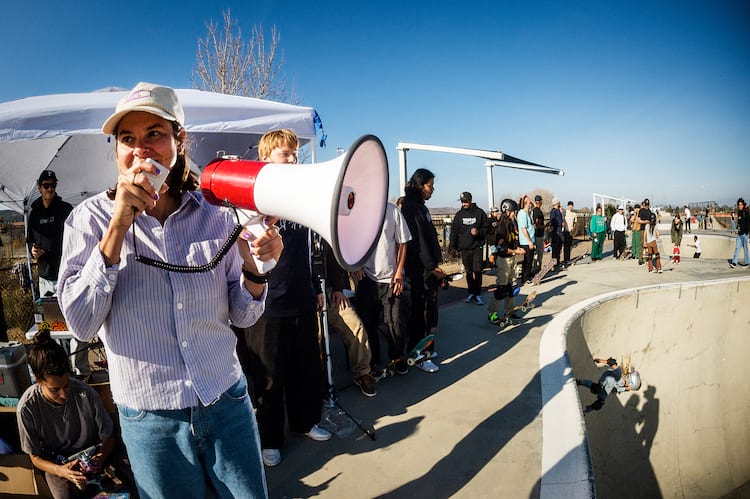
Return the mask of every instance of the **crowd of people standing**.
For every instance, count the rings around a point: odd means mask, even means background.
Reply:
[[[385,375],[383,365],[400,375],[408,373],[407,353],[425,338],[439,332],[438,292],[445,277],[442,250],[426,203],[435,191],[435,174],[421,167],[413,173],[398,204],[387,204],[382,230],[373,253],[360,271],[349,274],[338,267],[323,243],[317,250],[312,230],[288,220],[268,220],[268,230],[258,238],[245,234],[227,250],[224,260],[210,264],[219,245],[233,232],[234,222],[230,210],[206,203],[186,159],[184,113],[173,89],[141,82],[106,121],[101,131],[113,137],[117,182],[114,188],[82,203],[66,216],[57,272],[44,276],[57,293],[69,327],[82,342],[100,336],[107,350],[111,386],[122,438],[129,454],[138,490],[143,497],[185,496],[208,489],[220,497],[266,497],[267,491],[263,466],[278,466],[288,430],[322,443],[333,435],[321,422],[321,411],[327,390],[320,336],[322,313],[330,305],[330,324],[341,332],[357,385],[368,398],[376,394],[373,383]],[[481,305],[485,245],[497,279],[489,312],[513,316],[517,291],[541,271],[547,242],[557,270],[570,265],[574,235],[582,230],[572,201],[564,209],[556,196],[546,217],[541,196],[505,199],[488,215],[472,201],[472,194],[464,191],[450,231],[449,249],[461,259],[467,279],[467,303]],[[51,453],[70,453],[97,441],[103,446],[97,460],[105,461],[111,449],[112,424],[95,395],[77,380],[69,378],[67,354],[44,337],[38,337],[39,359],[31,363],[40,384],[26,394],[20,411],[25,447],[62,492],[85,479],[78,471],[55,463]],[[614,234],[616,258],[624,256],[627,228],[633,231],[633,258],[648,262],[649,271],[662,272],[656,216],[646,198],[629,218],[621,205],[609,223],[598,205],[588,227],[592,240],[591,261],[601,260],[608,227]],[[54,439],[41,445],[34,415],[49,411],[49,423],[73,403],[87,422],[80,428],[63,428],[71,434],[64,449]],[[290,129],[266,132],[258,143],[259,160],[296,165],[299,141]],[[750,218],[743,199],[737,205],[738,244],[731,265],[736,265],[741,247],[748,265],[747,241]],[[149,158],[171,170],[165,185],[155,189],[146,174],[159,173]],[[671,226],[671,241],[679,250],[684,226],[677,215]],[[171,262],[188,262],[201,272],[167,274]],[[45,171],[39,181],[41,191],[54,191],[55,173]],[[428,358],[414,366],[425,373],[439,372],[439,366]],[[323,281],[312,262],[318,250],[326,262]],[[41,237],[31,242],[33,255],[42,260]],[[257,261],[277,261],[272,272],[264,273]],[[380,335],[387,340],[387,359],[381,359]],[[356,298],[354,307],[344,291]]]

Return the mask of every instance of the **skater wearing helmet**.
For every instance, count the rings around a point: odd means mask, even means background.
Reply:
[[[506,199],[501,202],[500,210],[501,214],[498,222],[494,244],[491,248],[491,260],[495,261],[497,267],[496,280],[496,289],[488,307],[491,322],[493,317],[497,320],[500,307],[500,300],[504,300],[504,307],[503,316],[512,317],[514,306],[514,280],[516,276],[516,255],[525,255],[525,250],[519,247],[519,237],[516,217],[518,210],[518,204],[510,199]]]

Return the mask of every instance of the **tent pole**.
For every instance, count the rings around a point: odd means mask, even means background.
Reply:
[[[34,286],[32,269],[31,262],[31,256],[29,248],[25,240],[24,244],[26,253],[26,260],[30,284],[31,291],[32,295],[32,301],[35,302],[37,298]],[[25,234],[25,239],[28,240],[28,235],[29,213],[28,209],[24,206],[24,222]],[[26,204],[24,201],[24,205]]]

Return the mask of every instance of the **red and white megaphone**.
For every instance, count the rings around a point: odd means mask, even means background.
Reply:
[[[308,227],[324,238],[330,245],[339,264],[345,269],[351,271],[361,267],[376,245],[382,228],[387,200],[389,181],[387,157],[381,141],[372,134],[359,137],[345,154],[327,162],[312,164],[281,164],[235,159],[217,159],[206,165],[201,177],[201,189],[206,200],[214,205],[227,205],[295,222]]]

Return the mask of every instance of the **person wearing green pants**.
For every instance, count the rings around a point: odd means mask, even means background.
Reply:
[[[602,214],[602,210],[601,206],[597,206],[596,211],[596,215],[593,216],[590,222],[590,230],[592,237],[592,244],[591,257],[592,261],[601,260],[602,258],[603,246],[606,234],[606,219]]]

